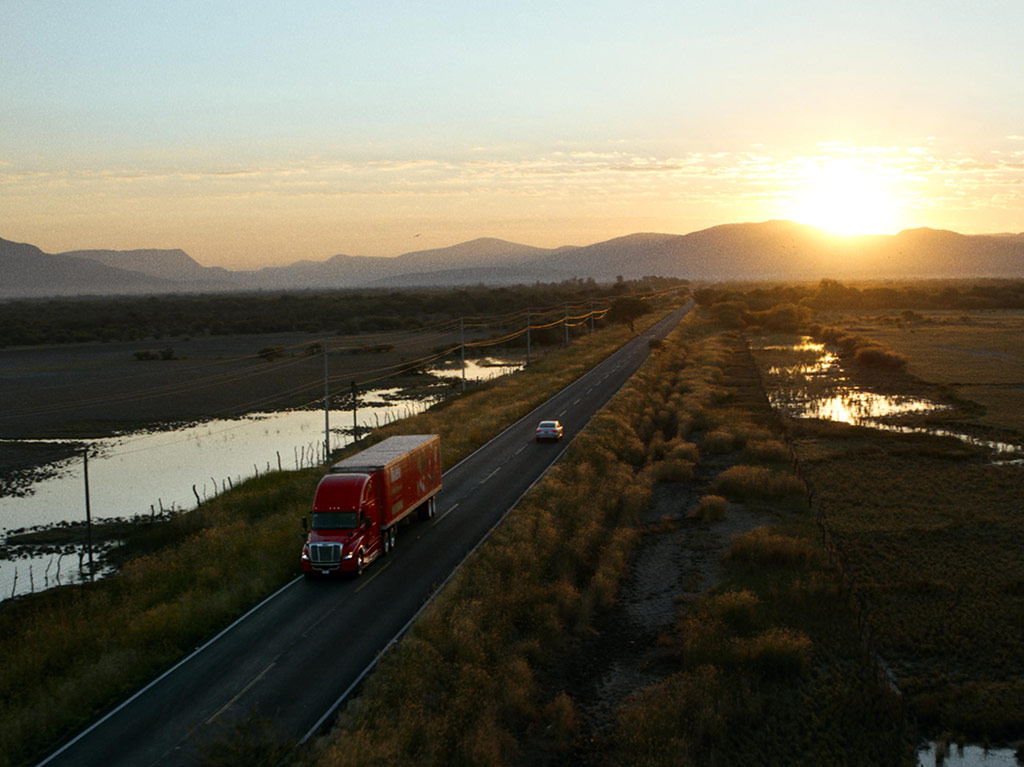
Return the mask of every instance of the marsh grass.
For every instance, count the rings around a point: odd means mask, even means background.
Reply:
[[[274,473],[250,480],[136,540],[137,556],[128,554],[120,575],[96,583],[64,588],[7,603],[0,612],[0,758],[0,767],[23,762],[127,693],[295,575],[301,538],[299,520],[307,511],[322,468]],[[619,325],[577,340],[570,348],[549,354],[521,374],[507,378],[427,412],[381,430],[348,449],[349,453],[395,433],[440,433],[446,469],[622,345],[632,335]],[[591,537],[578,541],[579,550],[561,564],[567,576],[531,594],[545,601],[547,633],[555,638],[579,616],[566,604],[597,604],[610,598],[608,584],[591,585],[580,581],[599,548]],[[513,612],[478,617],[469,605],[456,622],[462,632],[448,640],[450,657],[473,657],[480,640],[475,622],[489,623],[510,638],[518,635]],[[613,508],[602,510],[611,519],[636,512],[643,499],[623,485],[633,472],[619,470],[601,478],[614,484],[600,489]],[[495,735],[476,729],[468,749],[488,753],[507,744],[495,719]],[[524,684],[517,654],[499,662],[502,685],[512,692]],[[598,454],[613,467],[616,446],[604,439]],[[510,597],[527,586],[512,576],[505,583]],[[557,523],[551,522],[550,548],[563,542]],[[518,573],[522,559],[502,565],[507,574]],[[621,537],[607,536],[606,545],[613,549],[625,545]],[[643,328],[659,317],[648,315],[637,322]],[[522,555],[529,547],[524,539],[514,542]],[[585,599],[578,599],[578,586],[584,588]],[[574,501],[584,505],[576,489]]]
[[[1024,582],[1024,567],[1017,553],[1024,530],[1020,514],[1021,468],[993,464],[982,449],[925,434],[892,434],[846,425],[794,421],[790,424],[794,453],[822,511],[833,544],[844,565],[856,599],[868,607],[868,626],[922,730],[934,737],[945,731],[964,733],[972,740],[996,742],[1018,737],[1024,716],[1024,684],[1018,683],[1024,664],[1018,628],[1024,624],[1024,608],[1016,584]],[[888,393],[917,395],[922,391],[952,407],[928,420],[972,434],[994,430],[1013,443],[1024,430],[1024,399],[1007,384],[1021,381],[1022,317],[1019,311],[963,321],[958,319],[906,326],[871,317],[848,318],[836,333],[854,328],[858,336],[907,356],[913,374],[890,375],[883,369],[859,380],[885,386]],[[985,405],[984,409],[962,399],[967,394]]]

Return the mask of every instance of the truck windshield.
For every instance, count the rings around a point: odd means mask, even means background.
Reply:
[[[312,515],[312,527],[315,530],[326,529],[341,529],[346,530],[355,529],[358,525],[359,512],[353,511],[348,511],[344,512],[317,512]]]

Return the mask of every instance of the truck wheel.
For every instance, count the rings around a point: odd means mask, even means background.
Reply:
[[[391,550],[393,551],[396,545],[397,541],[397,527],[393,527],[389,529],[390,545]]]
[[[384,530],[382,533],[382,547],[383,555],[386,556],[390,553],[393,545],[392,540],[392,535],[391,530]]]
[[[356,562],[355,577],[358,577],[362,575],[365,566],[364,559],[364,555],[361,549],[356,556]]]

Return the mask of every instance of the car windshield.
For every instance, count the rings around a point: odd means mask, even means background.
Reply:
[[[545,428],[549,429],[556,428],[557,424],[553,421],[545,421],[540,423],[539,428]]]
[[[330,529],[337,529],[348,530],[355,529],[358,525],[358,512],[354,511],[347,511],[343,512],[317,512],[312,515],[312,527],[315,530]]]

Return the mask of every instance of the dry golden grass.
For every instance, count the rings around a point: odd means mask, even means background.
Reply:
[[[727,497],[739,499],[760,498],[778,498],[789,495],[800,495],[806,492],[802,482],[792,473],[781,471],[773,471],[767,468],[758,466],[737,465],[728,468],[720,474],[715,483],[715,489]]]
[[[710,522],[721,521],[726,518],[728,503],[727,498],[713,494],[709,494],[701,497],[689,516],[704,522]]]
[[[561,754],[579,727],[574,702],[564,692],[546,700],[540,697],[534,667],[573,636],[586,630],[597,611],[612,605],[631,551],[639,536],[638,521],[649,503],[655,476],[690,476],[693,464],[679,455],[694,456],[693,449],[676,437],[677,420],[660,415],[669,392],[663,385],[663,372],[679,366],[681,350],[663,347],[574,441],[562,461],[555,465],[453,579],[369,682],[359,701],[349,706],[318,763],[322,767],[360,763],[471,764],[516,764],[516,737],[529,727],[543,722],[545,748]],[[422,711],[432,712],[428,730],[420,717]],[[647,467],[648,457],[659,460]]]
[[[806,564],[817,555],[817,550],[809,541],[773,532],[767,527],[758,527],[753,530],[735,535],[729,547],[728,556],[731,560],[753,563],[764,566],[797,566]]]

